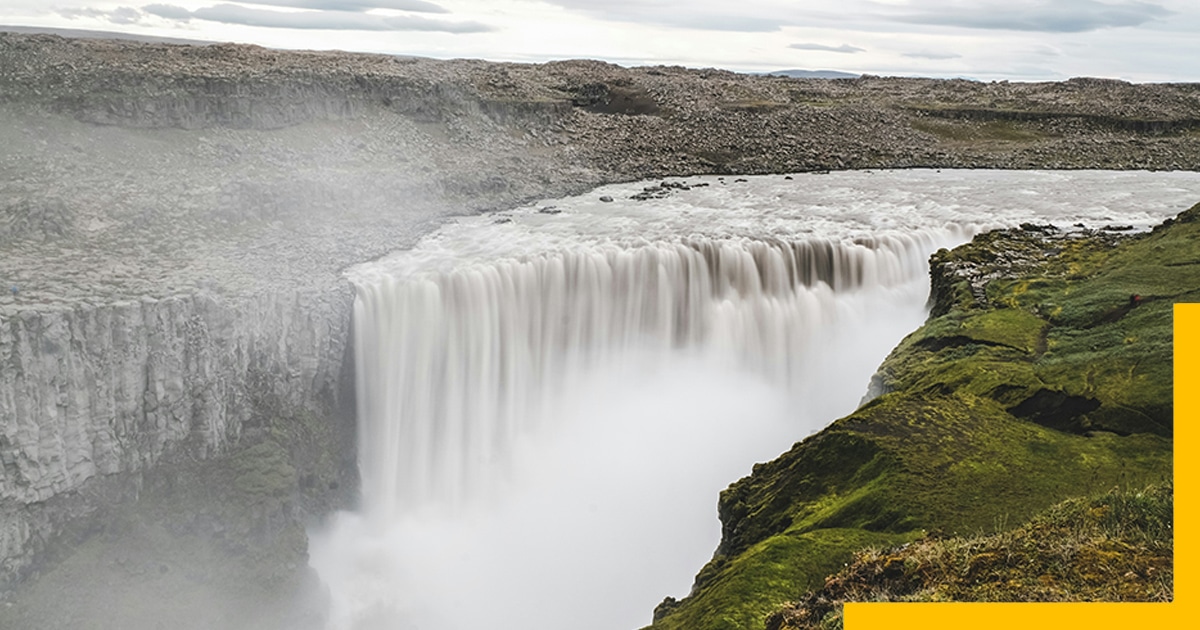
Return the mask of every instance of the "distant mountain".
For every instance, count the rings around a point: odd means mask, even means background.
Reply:
[[[116,39],[136,41],[146,43],[201,45],[207,45],[215,42],[177,38],[158,37],[118,32],[27,26],[13,26],[0,24],[0,32],[9,32],[25,34],[45,34],[56,35],[68,38],[97,39]]]
[[[795,78],[813,78],[828,79],[851,78],[860,78],[859,74],[828,70],[817,70],[817,71],[797,69],[790,69],[759,73],[770,76],[785,76]]]

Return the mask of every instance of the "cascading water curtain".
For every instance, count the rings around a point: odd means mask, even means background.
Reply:
[[[925,277],[927,255],[945,235],[937,231],[847,241],[711,240],[697,238],[628,249],[595,246],[470,266],[445,272],[394,277],[358,284],[355,311],[360,437],[359,454],[367,511],[386,518],[400,510],[460,503],[483,490],[515,438],[541,417],[556,393],[594,364],[615,361],[633,350],[663,353],[684,349],[718,352],[785,386],[800,377],[813,338],[838,312],[834,297],[865,289],[898,287]]]
[[[561,211],[548,215],[532,205],[495,214],[453,218],[409,249],[347,270],[357,289],[355,321],[363,508],[337,514],[310,538],[310,561],[329,590],[328,630],[504,628],[553,629],[569,623],[584,630],[642,627],[663,595],[683,596],[721,538],[713,500],[726,485],[854,408],[884,355],[925,318],[928,256],[940,247],[960,244],[981,230],[1031,223],[1151,226],[1195,203],[1196,173],[905,171],[845,171],[721,183],[717,177],[667,198],[626,204],[600,202],[598,194],[620,199],[637,193],[641,184],[616,185],[552,203]]]

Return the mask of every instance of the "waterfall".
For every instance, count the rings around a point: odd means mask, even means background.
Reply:
[[[355,313],[359,414],[359,454],[366,508],[387,518],[401,510],[463,502],[493,478],[514,440],[553,404],[553,396],[596,365],[612,365],[633,350],[663,353],[692,349],[725,357],[783,387],[799,389],[813,340],[837,314],[837,296],[863,290],[896,289],[925,278],[927,254],[949,235],[926,232],[845,241],[817,240],[688,239],[627,249],[611,246],[554,252],[413,277],[386,277],[358,283]]]
[[[324,527],[310,532],[311,563],[330,590],[329,630],[500,628],[606,630],[644,626],[663,595],[682,596],[720,538],[714,498],[728,483],[854,408],[884,355],[925,318],[928,256],[981,230],[1029,222],[1152,225],[1190,204],[1195,177],[1187,174],[1118,174],[1091,172],[908,171],[751,178],[735,186],[711,177],[677,197],[635,204],[598,202],[597,196],[628,197],[640,184],[617,185],[548,206],[453,220],[408,250],[347,270],[356,290],[354,313],[362,509],[338,514]]]

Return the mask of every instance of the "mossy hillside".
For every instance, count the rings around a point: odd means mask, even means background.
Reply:
[[[1170,436],[1172,378],[1171,347],[1172,303],[1200,300],[1200,204],[1152,232],[1114,247],[1112,234],[1044,237],[1038,230],[988,234],[966,248],[937,254],[936,264],[959,271],[954,284],[943,288],[934,312],[945,312],[905,340],[880,369],[887,388],[908,390],[960,389],[968,380],[976,389],[970,393],[988,396],[1008,405],[1017,415],[1073,431],[1104,430],[1125,434],[1147,431]],[[965,377],[958,359],[968,357],[992,378]],[[1045,260],[1035,269],[1028,261]]]
[[[774,471],[761,468],[723,493],[720,506],[728,542],[698,576],[693,593],[653,626],[665,628],[759,628],[771,608],[816,585],[864,546],[885,546],[920,537],[928,529],[963,533],[994,530],[1006,523],[1018,523],[1052,502],[1082,492],[1164,479],[1170,471],[1170,440],[1152,435],[1080,437],[1015,419],[994,402],[961,396],[941,401],[892,393],[823,432],[821,441],[807,442],[772,463]],[[842,467],[836,458],[811,455],[840,442],[854,443],[869,455]]]
[[[1001,522],[1019,523],[1053,502],[1076,494],[1101,491],[1114,486],[1142,485],[1169,479],[1171,464],[1171,440],[1151,434],[1121,436],[1103,432],[1087,438],[1016,419],[1002,405],[988,398],[962,393],[940,396],[916,395],[908,396],[892,393],[879,399],[840,423],[839,428],[872,438],[885,452],[898,453],[897,465],[878,487],[877,502],[899,516],[892,520],[906,530],[923,527],[958,533],[994,530]]]
[[[1171,474],[1171,303],[1194,295],[1200,284],[1200,265],[1181,264],[1197,259],[1197,207],[1149,235],[1122,238],[1102,231],[1067,236],[1039,227],[984,235],[968,245],[935,257],[935,287],[942,273],[936,315],[892,352],[879,377],[888,392],[729,487],[720,498],[723,539],[712,561],[700,572],[689,598],[661,606],[654,628],[763,627],[762,610],[772,601],[782,602],[824,581],[824,569],[850,560],[855,544],[919,538],[927,531],[961,534],[1001,531],[1064,499],[1117,487],[1137,487],[1168,480]],[[834,531],[843,545],[797,544]],[[1128,299],[1134,293],[1144,296],[1135,306]]]
[[[932,536],[901,546],[872,548],[857,553],[851,563],[826,579],[823,585],[768,616],[767,630],[840,629],[842,604],[848,601],[1170,601],[1173,588],[1173,497],[1171,485],[1160,485],[1137,491],[1112,491],[1087,498],[1071,499],[1057,504],[1018,528],[993,535],[944,538]]]
[[[819,587],[822,580],[813,577],[832,574],[844,565],[845,558],[865,547],[890,547],[911,540],[913,536],[872,532],[855,528],[829,528],[805,532],[789,532],[769,538],[753,546],[724,566],[720,572],[706,587],[706,596],[697,600],[685,600],[681,603],[669,598],[655,610],[656,627],[700,627],[727,630],[761,627],[764,618],[779,607],[779,602],[795,596],[796,591],[787,591],[799,583],[808,589]],[[738,606],[727,606],[730,601],[740,602]],[[680,608],[679,614],[670,614]]]

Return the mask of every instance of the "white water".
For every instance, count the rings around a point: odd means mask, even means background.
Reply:
[[[534,207],[447,224],[411,250],[353,269],[363,510],[342,515],[312,539],[312,563],[331,590],[330,628],[631,628],[647,624],[653,605],[665,595],[682,596],[719,539],[714,506],[720,488],[855,406],[874,368],[892,346],[924,318],[928,254],[984,228],[1025,222],[1152,225],[1190,205],[1200,180],[1195,174],[907,171],[751,178],[748,182],[691,177],[710,184],[659,201],[627,201],[642,185],[613,186],[576,198],[551,202],[561,214],[540,214]],[[595,200],[606,193],[619,200],[608,205]]]

